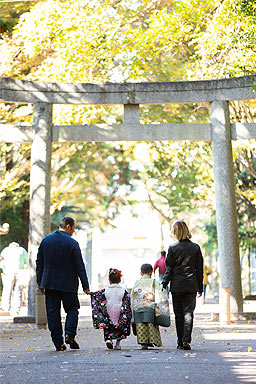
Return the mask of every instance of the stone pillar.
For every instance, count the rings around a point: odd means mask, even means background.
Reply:
[[[239,250],[238,230],[236,209],[235,186],[233,167],[232,146],[228,102],[224,101],[214,101],[211,105],[210,111],[212,131],[212,140],[214,177],[215,187],[216,208],[218,243],[218,247],[220,263],[220,287],[230,287],[231,294],[230,301],[230,305],[231,315],[243,311],[243,305],[241,281],[241,274]],[[220,318],[227,313],[226,303],[220,294]]]
[[[93,229],[90,224],[89,226],[88,224],[87,231],[87,239],[85,256],[86,260],[86,269],[89,282],[89,283],[91,287],[92,281],[92,243]]]
[[[139,105],[137,104],[126,104],[128,105],[124,105],[124,124],[139,124]]]
[[[52,104],[40,103],[34,104],[33,124],[34,132],[34,137],[31,150],[31,162],[30,185],[30,206],[29,229],[29,258],[30,278],[28,298],[28,316],[35,316],[40,319],[41,324],[47,322],[44,314],[44,296],[42,295],[40,299],[36,300],[39,295],[35,293],[37,292],[35,273],[37,252],[41,239],[50,233],[50,199],[51,177],[51,154],[52,132]],[[43,321],[42,316],[45,318]]]

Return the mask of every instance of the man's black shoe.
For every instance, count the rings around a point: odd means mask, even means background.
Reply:
[[[74,337],[70,335],[66,335],[65,339],[65,343],[70,345],[70,348],[73,349],[80,349],[80,348],[79,344],[75,341]]]
[[[63,345],[56,347],[56,351],[65,351],[67,349],[65,344],[61,344]]]
[[[191,350],[191,348],[190,344],[185,342],[184,344],[183,342],[183,349],[186,350]]]

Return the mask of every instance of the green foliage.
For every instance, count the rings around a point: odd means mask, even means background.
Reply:
[[[216,219],[216,215],[215,213],[205,222],[204,227],[204,229],[208,237],[207,241],[203,244],[203,248],[205,249],[205,253],[208,255],[212,256],[216,253],[217,247],[217,232]]]
[[[102,1],[69,0],[64,2],[59,0],[50,0],[46,2],[41,2],[32,7],[28,13],[24,13],[14,31],[13,38],[20,49],[9,69],[9,73],[14,72],[16,76],[51,81],[132,81],[136,80],[153,81],[176,80],[186,77],[186,68],[189,57],[193,54],[193,39],[205,26],[207,20],[206,15],[215,8],[215,2],[211,0],[202,2],[197,0],[181,1],[165,1],[142,0],[135,2],[106,0]]]
[[[1,210],[2,212],[6,209],[17,207],[22,205],[29,197],[29,186],[30,166],[29,162],[30,158],[30,145],[24,144],[3,144],[0,148],[1,161],[0,182],[0,188]]]
[[[151,206],[154,209],[170,224],[180,216],[185,218],[188,213],[199,208],[211,207],[212,186],[213,186],[209,144],[184,142],[155,142],[136,145],[134,152],[135,158],[139,164],[140,172],[140,177],[144,184],[148,195],[148,199]]]
[[[193,104],[192,103],[183,105],[177,104],[151,105],[140,105],[140,122],[143,124],[149,124],[156,123],[154,124],[165,123],[192,123],[196,121],[198,123],[207,123],[209,119],[209,110],[206,104],[207,103]]]
[[[10,232],[6,235],[2,235],[0,239],[0,253],[4,247],[8,246],[10,242],[14,241],[19,243],[19,244],[27,249],[28,229],[28,222],[25,221],[23,215],[24,213],[22,204],[15,206],[11,207],[11,205],[3,209],[2,206],[0,213],[1,223],[8,222],[10,225]]]
[[[6,32],[11,33],[13,28],[17,24],[22,13],[27,12],[30,8],[31,6],[35,4],[35,2],[27,1],[28,2],[20,1],[12,2],[8,2],[0,3],[0,33]]]
[[[242,7],[246,2],[239,0],[235,1],[231,0],[223,0],[216,3],[216,7],[213,12],[207,15],[207,20],[206,27],[193,39],[194,49],[193,59],[190,63],[191,68],[189,77],[193,79],[212,78],[231,77],[254,73],[255,69],[255,64],[256,52],[255,48],[256,26],[252,16],[248,14],[249,8]]]
[[[102,227],[111,221],[119,211],[121,205],[126,204],[128,196],[134,189],[133,183],[138,177],[136,171],[132,171],[130,166],[131,158],[128,157],[121,144],[118,146],[112,146],[106,143],[76,143],[78,144],[59,145],[55,145],[53,156],[53,176],[52,199],[52,213],[63,208],[68,203],[74,205],[84,211],[84,220],[89,221]]]
[[[32,5],[29,12],[23,13],[11,36],[3,35],[0,44],[1,61],[0,66],[0,75],[44,81],[83,82],[166,81],[207,79],[238,76],[255,72],[255,61],[256,57],[255,0],[140,0],[136,1],[130,0],[49,0]],[[129,145],[97,143],[62,145],[54,145],[53,168],[52,212],[76,203],[95,221],[104,222],[114,216],[120,204],[124,203],[134,186],[133,180],[138,176],[132,172],[136,163],[140,171],[140,176],[147,188],[151,204],[169,221],[174,215],[183,214],[193,208],[212,209],[212,185],[211,155],[208,143],[146,143],[147,150],[144,157],[136,160],[136,149],[141,144],[135,143]],[[249,233],[255,222],[255,174],[251,172],[255,167],[255,141],[245,145],[239,142],[234,151],[240,232]],[[209,122],[209,112],[206,105],[177,105],[141,106],[141,123],[154,123]],[[122,108],[118,106],[109,107],[97,106],[59,106],[54,106],[54,124],[116,123],[122,121]],[[21,168],[14,167],[15,171],[4,172],[1,176],[9,191],[0,188],[6,209],[13,196],[16,202],[28,196],[28,180],[23,178],[23,161],[20,157]],[[231,121],[254,121],[256,110],[256,102],[230,102]],[[31,122],[32,107],[16,106],[4,105],[0,118],[13,123],[22,121]],[[23,155],[28,165],[28,156],[24,151]],[[247,218],[251,220],[245,231]],[[9,174],[13,182],[8,181]],[[20,187],[16,190],[15,183]]]
[[[251,246],[256,247],[255,231],[256,213],[256,140],[246,145],[238,146],[234,149],[235,159],[235,171],[237,191],[237,209],[239,224],[239,234],[241,245],[245,249],[251,248]]]
[[[254,0],[242,0],[241,3],[241,10],[243,14],[251,18],[255,19],[256,17],[256,5]]]
[[[0,148],[0,200],[1,201],[0,212],[1,223],[8,222],[10,226],[10,230],[8,234],[1,237],[1,249],[12,241],[15,241],[27,248],[28,230],[28,214],[29,186],[30,166],[29,162],[30,158],[30,145],[25,144],[2,144]]]

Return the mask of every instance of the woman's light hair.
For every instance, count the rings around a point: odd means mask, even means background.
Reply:
[[[187,224],[183,221],[178,221],[173,224],[172,231],[175,238],[179,241],[187,239],[190,239],[192,236],[188,228]]]

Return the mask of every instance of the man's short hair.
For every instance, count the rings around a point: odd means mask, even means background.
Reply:
[[[162,250],[164,251],[161,251],[161,256],[166,256],[166,251]]]
[[[59,227],[62,228],[66,228],[68,224],[69,225],[70,225],[72,228],[75,223],[74,219],[70,217],[66,216],[65,218],[64,216],[60,222]]]
[[[153,272],[153,268],[151,264],[143,264],[141,267],[141,273],[144,274],[148,274],[152,272]]]

